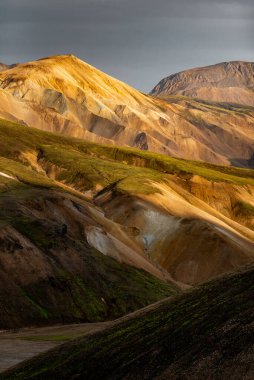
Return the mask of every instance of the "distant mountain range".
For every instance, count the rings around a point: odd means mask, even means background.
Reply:
[[[234,62],[222,64],[200,69],[194,69],[168,77],[160,82],[150,95],[146,95],[109,76],[71,55],[45,58],[37,61],[17,65],[0,71],[0,116],[5,119],[18,122],[41,129],[90,140],[96,142],[130,146],[187,159],[201,160],[217,164],[245,166],[252,166],[254,149],[253,68],[253,63]]]

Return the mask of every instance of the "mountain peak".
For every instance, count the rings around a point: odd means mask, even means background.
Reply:
[[[66,54],[54,55],[41,58],[35,61],[35,62],[50,61],[58,61],[60,62],[64,60],[79,61],[84,63],[81,59],[74,55],[70,53],[71,54]]]
[[[3,71],[8,69],[9,67],[9,66],[1,62],[0,63],[0,71]]]
[[[156,96],[175,95],[182,95],[209,101],[233,103],[249,105],[254,106],[253,92],[254,86],[254,63],[241,61],[229,61],[209,66],[189,69],[169,76],[163,79],[155,86],[151,92],[151,94]]]

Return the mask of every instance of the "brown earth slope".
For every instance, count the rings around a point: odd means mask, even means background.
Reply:
[[[189,189],[185,189],[186,183],[176,178],[169,178],[165,184],[153,184],[155,193],[147,195],[142,194],[134,196],[129,196],[118,194],[116,188],[113,193],[107,192],[95,198],[96,204],[103,208],[107,217],[130,228],[135,228],[137,232],[133,238],[141,247],[148,258],[156,262],[170,273],[175,280],[186,284],[193,285],[204,282],[215,276],[232,270],[254,260],[254,246],[253,242],[254,232],[245,225],[251,226],[253,215],[251,211],[248,217],[245,213],[245,219],[237,213],[237,205],[242,204],[240,199],[252,201],[254,187],[247,187],[207,183],[205,187],[200,178],[197,185],[197,179],[189,179],[187,185]],[[224,187],[224,200],[219,192]]]
[[[230,164],[246,166],[252,166],[254,134],[254,109],[241,106],[233,107],[215,106],[177,97],[167,101],[143,94],[123,83],[109,76],[71,55],[65,55],[46,58],[41,60],[17,65],[0,73],[0,114],[3,118],[45,130],[86,139],[98,142],[132,146],[173,156],[206,161],[211,163]],[[231,70],[226,72],[227,81],[233,80],[234,72]]]

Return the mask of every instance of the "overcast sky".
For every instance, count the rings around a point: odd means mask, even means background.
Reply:
[[[71,53],[109,74],[122,80],[142,91],[150,91],[157,82],[164,77],[187,68],[207,65],[224,61],[237,60],[254,61],[254,0],[89,0],[0,0],[0,62],[11,63],[31,60],[51,55]]]

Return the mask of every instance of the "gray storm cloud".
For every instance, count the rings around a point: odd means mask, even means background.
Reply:
[[[228,60],[243,60],[254,61],[253,37],[254,33],[254,0],[235,1],[231,0],[173,0],[71,0],[0,0],[0,60],[9,63],[34,59],[55,54],[72,53],[95,66],[143,91],[149,91],[162,77],[187,68],[206,65]]]

